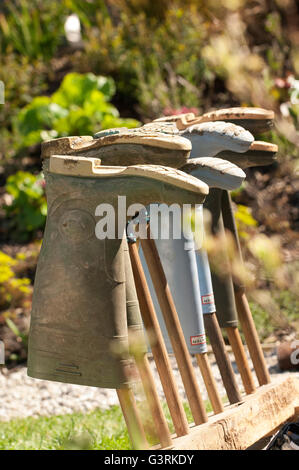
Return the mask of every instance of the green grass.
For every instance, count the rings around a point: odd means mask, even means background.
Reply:
[[[104,411],[97,409],[87,414],[79,413],[47,417],[16,419],[6,422],[0,422],[0,450],[118,450],[128,450],[132,448],[121,410],[119,406],[114,406]],[[169,423],[171,432],[173,432],[173,426],[171,422],[169,411],[166,404],[163,405],[166,417]],[[188,421],[192,422],[192,416],[188,405],[184,404],[185,409]],[[211,411],[211,405],[207,401],[206,406],[207,412]],[[148,436],[151,444],[155,444],[154,439]]]
[[[76,413],[65,415],[46,417],[18,419],[0,423],[0,450],[43,450],[47,449],[52,450],[77,449],[99,449],[103,450],[110,449],[130,449],[131,446],[123,417],[119,406],[114,406],[104,411],[98,409],[88,414]]]

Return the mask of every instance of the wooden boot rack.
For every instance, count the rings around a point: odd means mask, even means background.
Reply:
[[[265,436],[273,434],[284,422],[294,419],[299,413],[299,381],[292,377],[282,378],[270,384],[268,376],[266,384],[256,389],[253,384],[247,387],[244,382],[245,393],[238,402],[224,407],[213,376],[207,354],[197,355],[196,359],[202,375],[214,413],[207,415],[196,377],[195,372],[180,323],[155,242],[150,235],[150,226],[147,225],[147,238],[140,241],[170,339],[194,422],[189,424],[174,376],[141,262],[136,241],[129,241],[129,254],[142,318],[173,424],[175,434],[171,434],[166,421],[153,377],[152,371],[146,354],[135,358],[137,367],[159,443],[154,449],[195,450],[219,449],[234,450],[247,449]],[[142,423],[132,390],[117,390],[118,395],[133,447],[137,449],[151,449],[147,440],[145,427]],[[250,310],[247,308],[247,315],[242,316],[242,329],[246,329],[246,340],[251,342],[251,348],[262,351],[257,335],[251,334],[255,329]],[[218,336],[222,333],[214,317],[214,324],[209,320],[205,324],[208,335]],[[247,359],[239,355],[236,359],[238,367],[247,368]],[[235,335],[229,339],[239,341],[239,337]],[[219,343],[225,345],[222,337]],[[240,303],[236,294],[236,303]],[[222,364],[217,361],[220,369]],[[264,363],[264,357],[259,360]],[[243,348],[237,347],[235,351]]]

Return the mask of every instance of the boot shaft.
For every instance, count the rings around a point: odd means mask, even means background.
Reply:
[[[137,202],[144,205],[158,201],[169,203],[192,203],[203,200],[208,191],[206,185],[178,171],[157,167],[102,167],[93,159],[77,159],[73,157],[52,157],[43,163],[46,182],[46,191],[49,209],[42,247],[38,263],[35,281],[29,343],[28,375],[38,378],[108,388],[121,388],[129,386],[134,370],[129,354],[126,282],[124,251],[126,242],[123,237],[126,219],[122,218],[124,226],[118,227],[118,198],[120,194],[127,197],[128,205]],[[99,239],[96,235],[97,217],[95,212],[100,203],[112,208],[115,216],[115,239]]]

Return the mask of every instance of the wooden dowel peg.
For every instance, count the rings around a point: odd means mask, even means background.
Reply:
[[[259,339],[255,325],[252,316],[248,302],[245,293],[238,289],[235,293],[236,304],[238,315],[247,346],[251,357],[258,380],[260,385],[265,385],[270,383],[270,377]]]
[[[118,389],[117,392],[118,397],[123,414],[125,420],[132,445],[135,450],[145,450],[149,448],[148,442],[147,442],[144,429],[140,418],[135,399],[132,389]]]
[[[162,313],[176,359],[194,420],[195,424],[201,424],[208,420],[206,411],[196,379],[191,359],[185,340],[184,336],[166,278],[156,246],[154,240],[151,239],[149,225],[148,228],[148,239],[141,239],[141,244],[145,258],[150,274],[157,296]]]
[[[243,286],[237,285],[234,281],[235,295],[235,299],[238,316],[241,326],[258,380],[260,385],[264,385],[270,383],[270,377],[262,350],[257,332]],[[235,221],[230,194],[226,191],[223,191],[221,204],[224,226],[232,235],[235,241],[237,250],[236,253],[242,263],[242,255],[239,237]]]
[[[251,371],[248,362],[246,354],[240,335],[239,331],[237,327],[227,327],[225,330],[227,334],[229,342],[232,348],[233,353],[235,357],[236,363],[242,380],[246,394],[252,394],[256,389]]]
[[[209,338],[222,379],[229,401],[231,404],[239,402],[242,400],[241,396],[235,377],[233,369],[226,350],[225,345],[220,327],[215,313],[211,313],[209,314],[204,314],[204,322],[206,331]]]
[[[215,414],[221,413],[224,409],[222,401],[218,391],[216,382],[212,372],[212,370],[209,362],[207,353],[200,354],[196,354],[196,358],[206,387],[207,391],[212,407]]]
[[[163,447],[168,447],[172,445],[172,441],[170,433],[166,419],[164,415],[160,400],[157,391],[148,359],[146,355],[135,357],[136,363],[143,386],[149,407],[155,426],[155,430],[162,446]]]
[[[142,317],[158,372],[177,436],[182,436],[188,434],[189,427],[185,412],[183,407],[170,363],[166,348],[157,318],[140,259],[136,243],[129,243],[129,250],[139,304]]]

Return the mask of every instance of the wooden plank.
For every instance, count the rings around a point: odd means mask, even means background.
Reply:
[[[231,406],[222,413],[211,417],[207,423],[191,428],[189,435],[174,439],[172,449],[179,450],[242,450],[246,449],[293,417],[296,409],[299,405],[299,381],[297,377],[288,376],[287,378],[283,377],[273,383],[261,387],[252,395],[248,395],[243,402]]]

